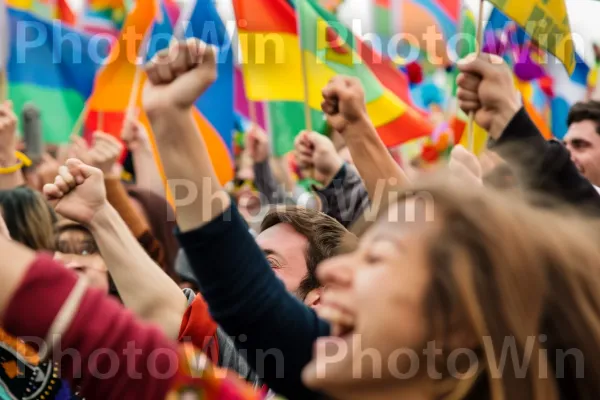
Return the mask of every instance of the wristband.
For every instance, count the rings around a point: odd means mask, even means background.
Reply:
[[[28,167],[32,165],[32,161],[24,154],[16,150],[15,155],[18,161],[17,164],[7,167],[0,167],[0,175],[6,175],[14,173],[20,170],[24,167]]]

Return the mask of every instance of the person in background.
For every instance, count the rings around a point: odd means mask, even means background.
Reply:
[[[40,193],[27,187],[18,187],[13,189],[0,191],[0,207],[12,239],[21,243],[34,250],[40,250],[53,251],[55,246],[54,231],[54,225],[57,219],[50,205],[48,204]]]
[[[589,181],[597,187],[600,186],[600,101],[593,101],[581,102],[574,104],[569,111],[567,125],[568,123],[568,130],[563,140],[565,145],[571,154],[571,158],[577,167],[580,173],[586,177]]]

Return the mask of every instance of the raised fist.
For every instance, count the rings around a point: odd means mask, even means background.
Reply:
[[[121,135],[122,140],[130,151],[133,152],[144,149],[150,149],[150,145],[148,133],[146,129],[140,121],[135,116],[128,116],[125,120]]]
[[[304,169],[311,168],[315,168],[315,180],[325,185],[329,183],[337,173],[343,165],[343,161],[337,152],[331,140],[327,137],[316,132],[311,132],[303,131],[295,138],[295,153],[297,162],[299,167]]]
[[[104,132],[96,131],[98,132],[94,132],[94,143],[89,153],[90,161],[91,165],[99,169],[106,175],[111,173],[123,151],[123,145],[118,139]]]
[[[43,192],[49,201],[56,201],[55,207],[55,211],[64,217],[75,221],[87,226],[90,224],[94,217],[107,203],[103,175],[101,170],[90,166],[77,159],[68,159],[65,165],[59,167],[59,173],[52,184],[46,184],[43,189]]]
[[[365,94],[359,79],[343,76],[335,76],[322,91],[323,101],[321,105],[327,119],[328,124],[343,136],[348,126],[352,124],[368,118],[365,101]]]
[[[146,65],[147,80],[144,87],[142,100],[144,108],[148,115],[170,108],[189,109],[194,103],[217,78],[216,52],[214,48],[197,39],[188,39],[188,40],[175,43],[168,48],[156,54],[154,58]]]
[[[261,163],[267,160],[270,152],[268,136],[259,126],[253,125],[246,135],[245,140],[245,147],[247,150],[254,163]]]
[[[457,89],[458,106],[466,113],[474,112],[474,121],[489,133],[492,138],[499,139],[507,125],[522,106],[520,93],[515,86],[512,72],[500,57],[489,54],[482,54],[480,57],[472,55],[458,62],[458,67],[461,72],[457,78],[458,91]]]

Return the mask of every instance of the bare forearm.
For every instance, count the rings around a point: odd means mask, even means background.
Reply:
[[[148,321],[158,323],[169,337],[173,338],[177,337],[182,317],[187,306],[187,301],[184,294],[165,272],[155,263],[140,245],[116,210],[108,204],[95,216],[90,228],[104,258],[124,304],[140,317]]]
[[[228,209],[230,205],[230,199],[216,177],[205,142],[197,128],[190,110],[168,109],[149,116],[156,139],[160,156],[168,183],[175,199],[176,212],[179,229],[184,232],[196,229],[208,223]],[[185,187],[184,199],[178,198],[177,187]]]
[[[346,142],[351,154],[355,165],[365,185],[371,201],[383,194],[382,190],[391,186],[404,185],[408,184],[408,179],[401,168],[397,164],[383,143],[380,139],[376,130],[370,121],[366,120],[361,123],[350,126],[345,134]]]
[[[158,165],[151,150],[146,148],[142,148],[132,153],[133,162],[135,173],[137,186],[151,191],[165,198],[165,187],[161,177]]]

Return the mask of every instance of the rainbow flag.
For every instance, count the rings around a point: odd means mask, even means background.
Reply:
[[[13,101],[16,113],[20,113],[26,102],[34,101],[41,113],[44,140],[49,143],[66,143],[75,123],[83,111],[85,103],[92,92],[96,74],[101,66],[96,59],[108,55],[107,43],[94,41],[91,37],[66,25],[43,19],[25,11],[9,8],[8,13],[9,46],[10,56],[8,60],[7,70],[9,86],[9,98]],[[17,25],[33,27],[19,36],[17,36]],[[40,29],[46,33],[46,40],[41,40],[39,34]],[[77,40],[63,40],[66,36]]]
[[[450,65],[451,61],[446,48],[448,41],[456,35],[459,22],[462,0],[375,0],[373,11],[374,21],[378,34],[382,39],[384,48],[388,48],[387,44],[394,34],[402,33],[410,35],[417,40],[410,43],[403,43],[397,54],[387,54],[391,59],[404,59],[410,56],[410,61],[422,60],[436,67]],[[433,33],[441,36],[444,40],[436,40],[434,52],[429,47],[428,39],[431,27],[435,29]]]
[[[176,32],[183,31],[186,38],[196,37],[217,48],[217,61],[218,75],[217,79],[195,103],[194,117],[207,147],[213,166],[220,181],[223,184],[233,179],[234,172],[232,156],[233,145],[234,113],[233,109],[234,103],[234,78],[233,55],[230,38],[212,0],[196,0],[189,3],[180,18],[185,25],[180,25],[176,28]]]
[[[428,135],[432,130],[428,124],[423,124],[423,118],[381,83],[359,55],[358,41],[353,34],[313,0],[302,0],[297,11],[301,22],[302,39],[298,33],[295,11],[285,0],[234,0],[243,60],[242,65],[248,98],[257,101],[292,101],[301,102],[305,101],[302,68],[302,56],[305,60],[309,92],[307,102],[312,109],[319,110],[322,99],[321,91],[335,75],[348,75],[360,79],[366,94],[367,110],[383,141],[389,148],[414,138]],[[277,36],[279,44],[274,52],[270,45],[264,46],[264,38]]]
[[[555,56],[562,62],[570,75],[575,74],[577,62],[565,0],[489,0],[497,9],[520,25],[537,45]]]
[[[127,14],[127,8],[124,0],[84,0],[84,8],[80,18],[79,23],[84,30],[93,34],[101,34],[108,35],[112,37],[118,37],[124,25]]]
[[[133,10],[127,17],[121,33],[115,46],[113,46],[105,65],[96,77],[93,95],[89,98],[85,134],[87,138],[93,130],[101,130],[120,138],[124,117],[132,95],[133,85],[138,67],[136,63],[141,48],[142,40],[152,25],[158,12],[158,4],[153,0],[138,0]],[[130,36],[132,31],[136,33],[137,38]],[[133,44],[129,40],[136,40]]]

